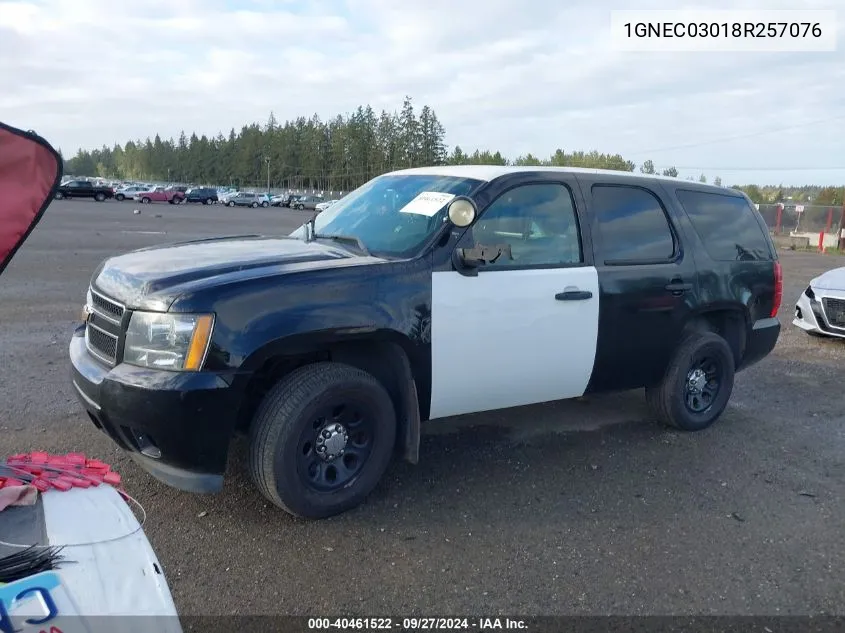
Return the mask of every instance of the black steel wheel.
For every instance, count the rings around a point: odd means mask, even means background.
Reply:
[[[660,384],[646,389],[647,402],[661,421],[680,430],[693,431],[703,430],[711,425],[722,415],[732,394],[736,363],[732,350],[724,338],[712,332],[696,332],[685,337],[675,353]]]
[[[378,484],[392,457],[396,435],[396,415],[391,398],[381,383],[369,373],[355,367],[339,363],[321,362],[300,368],[275,385],[261,403],[250,430],[250,473],[258,488],[268,500],[291,514],[306,518],[323,518],[344,512],[360,504]]]

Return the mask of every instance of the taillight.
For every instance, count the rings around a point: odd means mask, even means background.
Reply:
[[[783,291],[783,278],[782,267],[779,261],[774,261],[775,291],[772,309],[770,317],[776,317],[782,303]]]

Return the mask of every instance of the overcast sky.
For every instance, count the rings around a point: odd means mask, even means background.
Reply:
[[[375,109],[397,110],[405,94],[433,107],[446,129],[448,146],[499,150],[509,158],[529,152],[545,157],[557,148],[618,153],[639,164],[651,157],[658,169],[676,164],[682,175],[722,176],[724,183],[845,184],[845,0],[705,2],[706,8],[838,9],[837,53],[635,53],[615,51],[609,43],[610,10],[691,7],[672,2],[595,0],[325,0],[32,0],[28,2],[0,0],[0,121],[39,132],[69,156],[77,150],[159,134],[177,137],[181,130],[211,135],[254,121],[265,122],[271,109],[279,121],[315,113],[326,119],[369,102]]]

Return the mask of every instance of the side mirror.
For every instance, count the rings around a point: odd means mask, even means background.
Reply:
[[[449,220],[455,226],[459,228],[464,228],[469,226],[476,219],[477,213],[477,209],[475,204],[470,198],[463,196],[459,196],[450,201],[447,210]]]
[[[501,258],[509,260],[513,260],[511,246],[507,244],[488,246],[478,244],[471,248],[463,248],[455,249],[452,256],[455,269],[462,274],[469,276],[476,276],[478,268],[484,265],[497,262]]]

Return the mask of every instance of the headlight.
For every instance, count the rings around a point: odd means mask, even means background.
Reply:
[[[815,299],[815,295],[813,290],[812,289],[809,285],[805,291],[806,296],[811,299]]]
[[[166,313],[134,312],[131,317],[125,340],[123,362],[144,367],[174,370],[199,371],[202,367],[209,344],[214,320],[212,315],[197,315]]]

